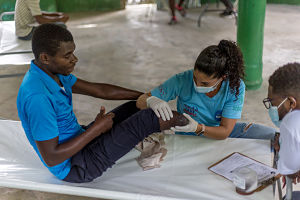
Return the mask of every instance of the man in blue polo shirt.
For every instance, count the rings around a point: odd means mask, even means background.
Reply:
[[[132,101],[122,105],[105,115],[105,108],[101,107],[100,112],[96,117],[94,122],[84,128],[78,124],[77,119],[73,111],[72,98],[72,93],[82,94],[109,100],[136,100],[142,93],[140,92],[108,84],[94,83],[88,82],[80,79],[71,74],[78,59],[74,56],[75,45],[71,33],[67,30],[57,25],[51,24],[45,24],[38,27],[35,31],[32,40],[32,48],[35,58],[31,63],[30,69],[26,74],[20,87],[17,100],[18,113],[27,137],[30,143],[46,167],[58,178],[70,182],[86,182],[91,181],[95,178],[100,176],[120,158],[128,152],[139,142],[152,133],[168,129],[172,126],[181,124],[183,116],[173,112],[178,118],[172,121],[164,122],[157,117],[151,109],[140,111],[136,107],[136,102]]]

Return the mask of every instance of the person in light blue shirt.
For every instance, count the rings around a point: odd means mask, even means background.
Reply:
[[[194,68],[175,75],[154,89],[139,98],[137,104],[139,108],[152,108],[156,115],[164,120],[168,120],[173,117],[171,110],[167,102],[177,98],[177,111],[184,114],[191,122],[187,125],[182,127],[178,126],[171,129],[177,134],[192,135],[203,135],[210,138],[217,139],[224,139],[228,137],[240,138],[267,139],[273,139],[276,130],[270,127],[257,124],[247,123],[236,123],[241,117],[245,94],[245,85],[243,81],[244,75],[244,66],[242,53],[237,45],[233,42],[227,40],[223,40],[217,45],[209,46],[202,51],[196,60]]]

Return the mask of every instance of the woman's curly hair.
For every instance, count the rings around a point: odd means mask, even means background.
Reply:
[[[236,98],[239,94],[240,80],[244,78],[245,74],[244,73],[244,64],[242,52],[235,42],[230,41],[226,40],[221,40],[217,46],[213,45],[209,46],[202,51],[198,57],[195,63],[194,69],[196,69],[204,73],[209,76],[215,75],[213,77],[220,78],[225,75],[229,81],[229,86],[232,92],[236,92],[235,93]]]

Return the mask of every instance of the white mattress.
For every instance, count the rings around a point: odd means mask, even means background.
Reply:
[[[20,123],[16,121],[0,120],[0,186],[7,187],[50,192],[111,199],[145,200],[190,199],[200,200],[205,199],[217,200],[219,199],[242,200],[246,199],[261,200],[269,200],[273,199],[272,188],[270,186],[262,191],[249,196],[242,196],[236,193],[233,184],[229,181],[211,172],[207,169],[209,166],[232,152],[240,152],[271,166],[270,142],[262,140],[240,139],[213,140],[191,136],[167,135],[166,141],[168,153],[160,168],[147,171],[143,171],[138,165],[135,159],[139,154],[137,150],[133,150],[123,157],[113,167],[103,174],[103,176],[90,183],[80,184],[72,184],[61,181],[55,178],[42,164],[27,140]]]
[[[31,41],[27,41],[19,40],[15,34],[15,26],[14,21],[1,21],[0,24],[0,65],[13,65],[28,64],[33,58],[33,54],[28,52],[31,52]],[[23,52],[27,52],[28,53],[21,53]]]

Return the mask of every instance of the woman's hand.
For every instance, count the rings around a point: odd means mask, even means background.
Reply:
[[[147,107],[151,108],[155,113],[158,118],[162,117],[163,121],[169,120],[174,117],[171,109],[168,104],[168,103],[163,100],[160,99],[154,96],[150,96],[152,97],[148,97],[146,101],[147,101]]]
[[[189,124],[188,124],[185,126],[176,126],[171,128],[172,131],[179,132],[196,132],[198,126],[198,122],[194,120],[194,119],[190,117],[191,116],[185,113],[182,114],[189,120]]]

